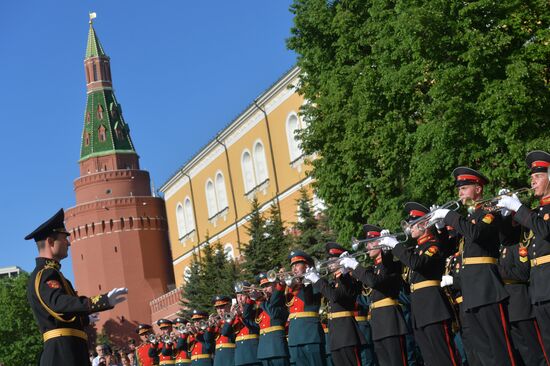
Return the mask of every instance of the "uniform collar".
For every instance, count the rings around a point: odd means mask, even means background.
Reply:
[[[426,233],[417,239],[417,242],[419,246],[425,243],[434,239],[435,237],[434,235],[429,232]]]
[[[540,206],[545,206],[550,204],[550,195],[548,195],[540,199]]]
[[[60,270],[61,266],[62,265],[58,262],[56,260],[42,257],[37,257],[36,259],[36,263],[37,267],[53,268],[57,270]]]

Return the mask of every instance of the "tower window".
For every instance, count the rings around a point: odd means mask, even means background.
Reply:
[[[84,139],[85,146],[89,146],[90,144],[90,136],[88,132],[85,132]]]
[[[91,119],[90,113],[88,110],[86,113],[86,122],[89,123],[90,123]]]
[[[93,81],[97,81],[98,80],[97,73],[97,67],[95,62],[91,65],[93,65]]]
[[[103,142],[104,141],[106,140],[106,131],[104,126],[102,125],[101,125],[98,130],[98,135],[99,141]]]
[[[118,140],[122,140],[123,138],[123,136],[122,131],[120,127],[118,127],[115,129],[115,133]]]
[[[100,103],[99,105],[98,103],[97,114],[98,119],[102,120],[103,118],[103,108]]]

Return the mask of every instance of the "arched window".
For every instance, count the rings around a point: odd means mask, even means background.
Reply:
[[[254,146],[254,166],[255,170],[256,184],[259,184],[263,182],[268,178],[266,158],[263,144],[259,140]]]
[[[180,238],[184,236],[186,232],[185,227],[185,222],[184,209],[182,204],[178,202],[176,209],[176,217],[178,232],[178,234]]]
[[[210,217],[214,216],[218,211],[218,209],[216,201],[216,194],[214,186],[214,184],[209,178],[206,184],[205,190],[206,192],[206,198],[207,202],[208,216]]]
[[[106,139],[106,130],[104,126],[103,125],[99,125],[101,126],[98,129],[98,137],[99,141],[105,141]]]
[[[229,243],[224,246],[224,254],[227,260],[233,260],[234,258],[234,251],[232,245]]]
[[[242,162],[242,170],[244,182],[245,192],[248,192],[253,189],[256,185],[254,173],[254,169],[251,156],[249,152],[245,150],[242,155],[241,164]]]
[[[184,208],[185,226],[187,230],[187,234],[195,229],[195,225],[193,215],[193,210],[191,201],[189,197],[186,197],[185,201],[184,202]]]
[[[299,158],[303,153],[299,145],[299,141],[296,136],[296,131],[300,130],[300,122],[297,114],[293,112],[288,116],[286,126],[288,146],[289,146],[290,160],[291,162]]]
[[[218,210],[222,210],[228,207],[227,197],[225,184],[223,175],[220,171],[216,175],[215,181],[215,185],[217,201]]]

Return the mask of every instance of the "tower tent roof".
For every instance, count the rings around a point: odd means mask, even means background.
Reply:
[[[106,56],[106,55],[97,35],[93,27],[93,23],[90,23],[86,52],[86,54],[85,58],[95,57],[102,56]]]

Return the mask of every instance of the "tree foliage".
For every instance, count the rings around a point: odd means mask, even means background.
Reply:
[[[306,190],[302,188],[299,199],[296,201],[298,208],[298,220],[293,227],[293,247],[299,249],[303,250],[310,255],[316,258],[325,258],[325,243],[336,240],[336,234],[330,227],[328,217],[324,212],[316,212],[312,206],[311,200]]]
[[[535,149],[550,150],[550,89],[550,3],[545,0],[522,1],[392,0],[295,0],[291,8],[295,16],[288,47],[298,53],[298,64],[302,70],[300,91],[309,102],[301,111],[310,124],[300,135],[304,151],[309,154],[317,153],[320,158],[312,162],[317,194],[327,203],[330,218],[344,239],[357,234],[362,223],[371,222],[395,229],[403,216],[402,207],[405,202],[414,200],[427,204],[446,202],[454,196],[451,172],[457,166],[466,165],[480,170],[490,178],[489,195],[502,186],[520,187],[525,185],[528,172],[524,163],[525,152]]]
[[[26,297],[26,287],[29,279],[29,275],[24,273],[14,278],[5,278],[0,281],[0,318],[0,363],[12,366],[24,366],[36,364],[42,349],[42,339]]]
[[[209,244],[204,246],[201,250],[201,256],[193,255],[190,272],[184,283],[181,305],[183,314],[188,315],[190,311],[195,309],[209,312],[210,313],[214,311],[212,300],[215,295],[226,295],[230,296],[233,292],[233,286],[237,278],[237,267],[234,261],[227,258],[221,245],[218,241],[216,244]]]

